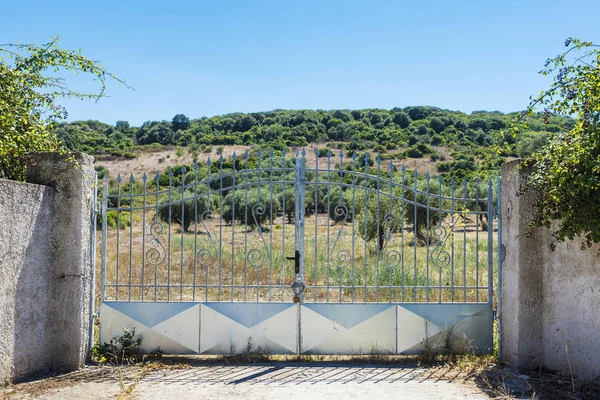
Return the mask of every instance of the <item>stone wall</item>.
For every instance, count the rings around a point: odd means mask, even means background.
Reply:
[[[596,245],[590,248],[583,246],[581,238],[561,244],[554,241],[550,229],[542,228],[529,229],[534,213],[534,193],[522,190],[528,172],[526,168],[519,168],[519,160],[502,165],[502,233],[503,237],[502,286],[502,358],[520,368],[537,368],[541,366],[567,373],[572,370],[575,375],[585,380],[600,377],[600,284],[600,246]]]
[[[92,296],[92,227],[94,189],[93,184],[94,171],[92,157],[77,153],[78,168],[61,156],[51,153],[42,153],[34,157],[34,163],[28,173],[28,183],[0,180],[0,383],[13,382],[53,371],[75,370],[89,358]]]

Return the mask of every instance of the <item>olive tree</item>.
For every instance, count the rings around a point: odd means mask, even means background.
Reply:
[[[181,225],[183,231],[188,232],[190,227],[195,221],[200,222],[205,212],[209,210],[209,203],[206,196],[195,196],[193,192],[186,191],[184,195],[179,191],[173,191],[170,196],[164,195],[161,198],[160,203],[163,204],[158,211],[158,215],[161,220],[167,222],[173,222]]]

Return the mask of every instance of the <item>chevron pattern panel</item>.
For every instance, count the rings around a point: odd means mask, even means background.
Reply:
[[[493,348],[492,331],[493,311],[490,305],[480,304],[322,304],[305,304],[301,306],[301,346],[303,354],[416,354],[428,348],[444,347],[450,342],[455,350],[473,350],[489,354]],[[276,303],[162,303],[106,302],[101,305],[100,314],[101,322],[100,339],[101,343],[107,342],[113,337],[121,336],[124,328],[134,329],[142,340],[142,349],[149,351],[159,350],[172,354],[224,354],[245,352],[249,346],[255,350],[260,348],[273,354],[295,354],[298,350],[298,306],[294,304]]]
[[[401,305],[387,304],[304,304],[302,308],[302,349],[304,354],[416,354],[428,348],[444,347],[449,343],[457,350],[472,350],[490,354],[493,348],[492,333],[493,310],[490,305],[468,304],[405,304]]]
[[[491,306],[486,304],[414,304],[397,305],[398,346],[397,350],[398,354],[416,354],[428,348],[442,348],[450,344],[457,351],[466,350],[484,353],[491,353],[493,349],[492,327],[493,321],[493,311]]]
[[[302,306],[302,349],[305,354],[358,354],[381,353],[395,353],[396,329],[396,313],[395,306],[391,304],[324,304],[306,304]]]
[[[201,308],[201,339],[200,352],[207,354],[224,354],[245,352],[249,345],[254,349],[262,349],[274,354],[295,354],[297,350],[297,335],[298,309],[295,304],[277,303],[216,303],[202,303]]]
[[[297,334],[298,308],[295,304],[272,303],[182,303],[175,302],[162,303],[106,302],[101,305],[100,312],[101,325],[100,336],[100,343],[108,342],[111,338],[121,336],[124,328],[135,329],[136,334],[142,339],[142,350],[153,351],[159,349],[168,354],[217,354],[238,353],[246,351],[249,345],[254,349],[260,349],[276,354],[295,354],[297,350]]]
[[[196,303],[146,303],[124,302],[106,302],[101,305],[100,312],[101,325],[100,334],[100,343],[108,342],[111,338],[121,336],[124,328],[135,329],[135,333],[142,339],[142,350],[151,351],[159,349],[166,353],[173,354],[194,354],[199,352],[199,341],[200,305]]]

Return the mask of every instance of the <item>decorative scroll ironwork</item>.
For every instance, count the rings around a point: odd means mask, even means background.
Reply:
[[[494,234],[493,188],[489,182],[487,198],[480,198],[479,186],[471,187],[465,179],[459,187],[440,178],[437,187],[427,174],[421,181],[416,171],[407,178],[404,166],[399,172],[390,161],[386,176],[379,157],[374,169],[367,155],[359,160],[354,153],[350,164],[339,152],[339,164],[332,168],[332,152],[328,149],[325,166],[316,149],[314,167],[306,167],[305,153],[298,148],[293,160],[283,152],[281,161],[270,152],[270,160],[258,153],[251,163],[248,150],[240,161],[234,153],[231,164],[219,157],[218,165],[208,160],[200,178],[197,163],[191,180],[184,169],[169,169],[149,183],[146,176],[136,186],[132,174],[127,188],[122,187],[122,178],[117,176],[117,186],[110,192],[106,178],[101,196],[103,296],[120,301],[250,301],[289,301],[290,282],[307,285],[306,301],[353,302],[360,296],[364,302],[429,302],[435,292],[438,302],[479,302],[483,289],[488,288],[487,302],[493,292]],[[118,222],[128,218],[129,226],[107,239],[110,211],[116,212]],[[297,273],[284,256],[293,248],[303,254]],[[478,223],[472,232],[465,228],[472,217],[477,223],[482,216],[490,218],[485,236]],[[140,279],[134,275],[136,260],[143,262]],[[107,259],[107,249],[113,245],[118,257]],[[424,244],[419,239],[421,230],[428,234]],[[482,236],[487,242],[487,249],[479,246]],[[483,259],[489,267],[480,271]],[[309,220],[314,229],[304,230]],[[179,235],[171,234],[181,224]],[[140,219],[141,224],[133,224],[134,218]],[[185,231],[191,224],[197,229]],[[305,252],[305,240],[311,241]],[[115,268],[106,268],[109,261]]]
[[[200,264],[206,267],[212,265],[218,258],[218,250],[216,245],[213,239],[213,237],[206,224],[206,221],[214,218],[214,214],[211,210],[207,210],[201,214],[201,223],[204,229],[203,235],[206,234],[212,248],[212,252],[209,248],[204,247],[198,250],[196,254],[197,259]]]
[[[394,213],[388,212],[384,217],[384,223],[391,226],[386,237],[381,250],[383,264],[391,269],[399,266],[402,260],[402,254],[397,250],[389,250],[386,254],[386,249],[391,241],[391,237],[396,228],[398,224],[398,217]]]
[[[260,216],[263,216],[266,212],[266,208],[264,204],[258,203],[252,207],[252,214],[256,227],[258,233],[263,244],[263,251],[257,248],[253,248],[248,251],[247,255],[247,259],[250,264],[255,267],[259,267],[265,264],[265,263],[270,257],[269,247],[268,247],[262,232],[262,228],[260,224]]]
[[[344,249],[340,250],[335,253],[336,246],[340,240],[344,241],[345,236],[344,229],[348,216],[348,208],[341,203],[334,208],[334,212],[336,219],[340,219],[342,222],[334,243],[329,255],[329,260],[333,262],[338,268],[343,268],[349,265],[351,261],[351,255],[349,251]]]
[[[451,261],[451,255],[444,249],[450,235],[447,229],[441,224],[434,228],[434,233],[437,239],[436,244],[432,250],[430,258],[433,264],[440,269],[445,267],[449,265]],[[455,221],[450,227],[450,233],[454,230]]]
[[[162,244],[159,238],[162,234],[164,227],[161,222],[156,221],[151,224],[150,229],[150,233],[152,237],[150,243],[154,246],[146,252],[146,261],[152,265],[156,266],[160,264],[165,261],[166,255],[166,250]]]

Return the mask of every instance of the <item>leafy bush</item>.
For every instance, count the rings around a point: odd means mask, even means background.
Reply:
[[[406,153],[408,157],[413,158],[422,158],[424,154],[423,153],[419,148],[415,146],[411,146],[410,148],[406,150]]]
[[[98,180],[100,180],[104,179],[105,176],[108,176],[108,171],[106,167],[100,165],[96,165],[95,168],[96,173],[97,171],[98,176]]]
[[[130,226],[130,213],[126,211],[109,210],[106,214],[107,228],[113,230],[117,230],[117,223],[119,223],[119,229],[122,230]],[[96,220],[96,225],[97,229],[102,229],[102,217],[99,215]]]
[[[318,151],[318,157],[320,158],[327,157],[330,150],[328,149],[323,148],[319,148]]]
[[[551,227],[553,221],[558,221],[558,228],[554,233],[556,238],[562,241],[582,235],[588,245],[600,242],[600,192],[598,162],[600,151],[600,48],[592,43],[570,38],[564,44],[568,48],[566,52],[546,62],[545,69],[540,72],[544,75],[555,75],[552,86],[532,101],[528,108],[528,114],[532,117],[534,108],[539,105],[545,106],[544,119],[549,125],[553,116],[575,116],[574,122],[568,133],[557,135],[535,158],[528,184],[537,192],[535,225]]]

